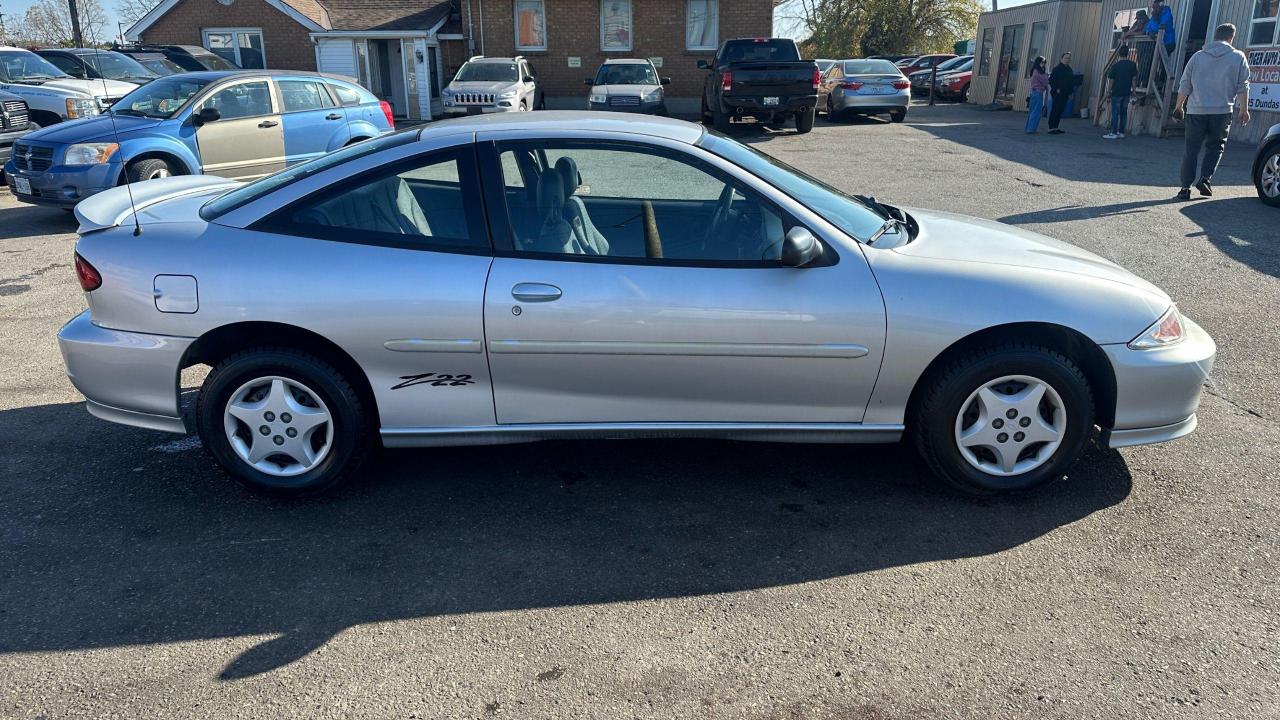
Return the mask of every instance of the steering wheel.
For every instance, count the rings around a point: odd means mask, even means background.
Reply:
[[[728,220],[732,205],[734,189],[732,185],[726,183],[718,198],[715,210],[704,239],[704,250],[708,249],[714,240],[720,237],[722,227]]]

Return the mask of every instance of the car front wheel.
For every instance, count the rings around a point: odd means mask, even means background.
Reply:
[[[1280,207],[1280,143],[1275,143],[1264,152],[1257,165],[1257,169],[1255,173],[1255,185],[1260,199],[1268,205]]]
[[[940,479],[964,493],[975,494],[1029,490],[1061,478],[1084,450],[1094,421],[1094,407],[1090,385],[1077,365],[1057,351],[1037,346],[1007,345],[964,355],[933,375],[916,402],[909,429],[921,456]]]
[[[259,348],[233,354],[211,370],[199,393],[196,413],[197,427],[203,444],[224,469],[249,489],[275,495],[300,496],[321,493],[336,486],[354,474],[370,445],[370,428],[360,397],[340,373],[324,361],[307,353],[285,348]]]
[[[129,182],[134,183],[148,180],[164,178],[180,174],[168,161],[157,158],[151,158],[136,161],[128,166],[127,176]]]

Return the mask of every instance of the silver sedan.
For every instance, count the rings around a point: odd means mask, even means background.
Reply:
[[[179,406],[179,372],[194,365],[209,366],[191,420],[209,452],[230,474],[255,489],[284,494],[317,493],[353,476],[363,457],[378,447],[465,445],[553,439],[692,437],[811,443],[895,442],[907,435],[940,479],[971,493],[1024,490],[1062,477],[1096,432],[1109,448],[1172,440],[1193,431],[1201,388],[1214,360],[1215,343],[1157,288],[1110,262],[1064,243],[999,224],[848,195],[720,134],[676,120],[555,112],[451,121],[371,140],[247,185],[208,176],[177,177],[136,186],[109,190],[80,204],[76,270],[90,306],[58,335],[69,375],[96,417],[176,434],[189,431]]]
[[[911,99],[910,82],[894,64],[886,60],[876,59],[853,59],[838,62],[824,74],[819,93],[826,98],[820,98],[819,102],[831,120],[853,114],[888,114],[893,122],[902,122],[905,118]]]

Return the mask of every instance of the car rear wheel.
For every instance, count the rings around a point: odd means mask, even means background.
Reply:
[[[172,164],[165,160],[157,158],[149,158],[133,162],[128,166],[127,175],[129,181],[134,183],[148,180],[159,179],[181,174]]]
[[[1280,143],[1274,143],[1264,151],[1256,166],[1255,177],[1255,185],[1260,199],[1265,203],[1272,206],[1280,207]]]
[[[370,425],[358,394],[338,371],[314,355],[286,348],[259,348],[236,353],[218,364],[207,377],[199,393],[196,412],[197,428],[202,442],[222,468],[247,487],[260,493],[289,496],[312,495],[327,491],[352,476],[370,447]]]
[[[968,354],[954,361],[928,380],[913,408],[910,431],[920,455],[938,477],[952,487],[967,494],[1026,491],[1061,478],[1085,448],[1095,418],[1091,389],[1079,366],[1057,351],[1037,346],[1006,345]]]
[[[816,111],[813,107],[801,112],[795,116],[796,128],[798,134],[804,134],[810,132],[814,124]]]
[[[717,107],[712,110],[714,128],[718,131],[724,133],[728,133],[730,126],[730,115]]]
[[[906,110],[899,110],[897,111],[892,111],[890,114],[891,121],[895,123],[900,123],[904,121],[907,113]]]

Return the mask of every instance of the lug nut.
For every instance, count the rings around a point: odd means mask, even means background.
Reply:
[[[270,434],[270,429],[267,425],[260,426],[260,433],[265,436]]]
[[[1004,424],[1004,420],[997,418],[992,421],[992,426],[997,429],[1003,428]]]
[[[1025,416],[1019,420],[1019,424],[1023,427],[1028,427],[1031,423],[1031,418]]]
[[[1018,413],[1016,409],[1009,409],[1006,413],[1006,418],[1012,419],[1017,417]]]
[[[273,441],[277,446],[281,445],[285,442],[282,436],[277,435],[273,437]]]
[[[281,420],[286,424],[291,422],[292,418],[291,414],[287,413],[281,413]]]
[[[1000,433],[997,437],[998,442],[1003,443],[1007,441],[1009,437],[1007,433]]]
[[[286,435],[291,438],[295,438],[298,434],[296,428],[291,427],[286,429]]]
[[[264,415],[264,419],[268,422],[272,422],[275,420],[275,416],[273,412],[267,411]]]
[[[1026,435],[1022,432],[1016,432],[1014,435],[1014,440],[1017,442],[1022,442]]]

